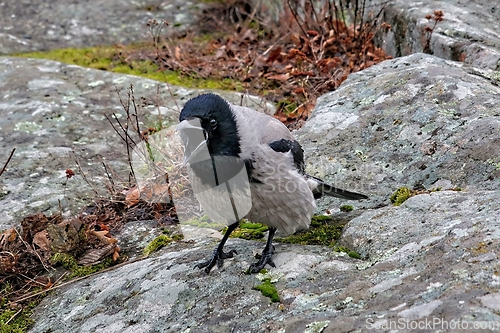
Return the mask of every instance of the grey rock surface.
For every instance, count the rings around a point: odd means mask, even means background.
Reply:
[[[353,259],[328,247],[276,244],[275,268],[269,268],[267,274],[245,275],[245,271],[254,260],[253,255],[264,247],[264,242],[229,239],[226,250],[237,249],[235,259],[227,259],[222,270],[215,269],[208,275],[192,267],[209,256],[221,235],[206,230],[183,226],[185,240],[170,245],[151,257],[82,280],[55,291],[45,298],[35,311],[33,332],[303,332],[390,331],[396,327],[399,332],[414,332],[416,325],[425,325],[423,331],[453,331],[452,327],[473,331],[500,329],[500,282],[498,260],[500,253],[500,196],[498,176],[498,139],[499,135],[498,88],[474,69],[427,55],[417,54],[408,57],[387,61],[349,78],[337,91],[321,98],[313,116],[297,134],[306,148],[307,169],[320,173],[321,166],[332,165],[335,172],[323,170],[329,180],[337,180],[336,185],[367,184],[363,187],[351,186],[370,195],[372,200],[356,209],[360,214],[348,223],[339,244],[361,253],[361,259]],[[443,188],[461,186],[463,191],[445,190],[414,196],[397,208],[389,204],[388,197],[398,186],[412,186],[416,183],[429,187],[443,184]],[[276,287],[281,302],[274,303],[253,288],[269,277]],[[339,202],[323,202],[324,206],[333,211]]]
[[[306,168],[312,174],[332,181],[339,186],[369,194],[376,199],[370,204],[382,204],[400,186],[418,189],[456,188],[493,190],[500,188],[500,90],[495,80],[488,77],[491,73],[484,73],[462,64],[423,54],[415,54],[410,56],[388,61],[351,75],[338,89],[319,98],[314,113],[302,129],[297,132],[306,154]]]
[[[429,46],[432,54],[445,59],[465,62],[480,68],[486,68],[500,70],[500,4],[495,0],[474,0],[470,1],[456,0],[446,0],[442,1],[426,0],[415,2],[410,2],[403,0],[394,0],[387,3],[383,12],[382,20],[391,25],[391,30],[381,32],[378,37],[381,45],[385,52],[394,57],[404,56],[423,51],[427,42],[426,27],[433,28],[435,21],[426,19],[426,15],[432,15],[434,11],[441,10],[444,14],[444,21],[437,23],[431,38]]]
[[[210,254],[217,241],[200,229],[184,227],[186,238],[195,244],[177,243],[166,248],[157,255],[78,282],[52,293],[36,308],[35,325],[29,332],[322,332],[309,330],[315,327],[324,327],[324,332],[367,331],[377,327],[382,331],[389,331],[389,325],[398,325],[400,332],[411,332],[413,325],[428,322],[435,324],[428,331],[439,329],[444,325],[462,325],[472,332],[477,324],[500,329],[498,309],[500,279],[498,275],[498,256],[500,249],[500,191],[484,191],[473,193],[443,192],[415,196],[400,206],[367,211],[349,223],[342,242],[363,253],[363,260],[354,259],[320,246],[299,246],[276,244],[275,268],[270,268],[266,274],[244,275],[245,271],[253,260],[252,253],[264,246],[263,242],[230,239],[226,249],[236,249],[239,254],[233,259],[226,260],[224,268],[207,275],[202,271],[193,270],[193,266]],[[273,303],[253,287],[267,277],[272,279],[280,297],[280,303]]]
[[[170,92],[165,84],[148,79],[67,65],[52,61],[10,57],[0,57],[0,162],[3,166],[12,148],[17,148],[14,156],[0,179],[0,230],[5,229],[29,215],[39,212],[50,214],[59,211],[59,200],[66,215],[77,213],[95,197],[93,190],[84,179],[77,165],[78,160],[89,182],[100,195],[109,195],[106,185],[108,181],[102,162],[116,172],[119,180],[128,181],[129,167],[125,145],[104,116],[115,113],[123,121],[126,116],[119,99],[126,100],[128,87],[132,84],[139,109],[140,120],[146,126],[153,126],[158,118],[158,111],[162,114],[164,127],[177,122],[177,105],[181,106],[190,98],[204,91],[171,86]],[[272,109],[257,98],[229,92],[218,92],[233,103],[245,105],[260,109],[259,105]],[[64,171],[70,167],[77,175],[67,181]]]
[[[100,45],[109,45],[119,43],[132,43],[151,39],[147,25],[149,19],[165,20],[177,29],[187,28],[193,21],[194,15],[202,5],[199,1],[189,1],[169,0],[165,1],[149,0],[94,0],[90,1],[60,0],[47,2],[41,1],[23,0],[19,1],[0,1],[0,8],[0,55],[5,54],[73,47],[79,48]]]

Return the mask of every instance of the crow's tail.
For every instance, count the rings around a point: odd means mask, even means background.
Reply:
[[[365,195],[337,188],[325,183],[320,179],[309,175],[305,175],[310,179],[313,179],[317,183],[316,187],[312,189],[313,194],[315,199],[317,199],[325,195],[350,200],[356,200],[367,199],[369,198]]]

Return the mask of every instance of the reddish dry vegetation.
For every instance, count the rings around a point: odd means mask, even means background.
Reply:
[[[59,214],[48,216],[41,213],[26,217],[21,223],[21,229],[11,228],[0,234],[0,284],[4,285],[8,284],[13,291],[8,295],[8,299],[14,304],[25,304],[21,301],[35,288],[50,289],[67,274],[63,271],[53,269],[61,263],[52,261],[55,253],[69,254],[76,259],[77,265],[88,266],[99,263],[107,257],[111,257],[114,264],[125,261],[127,257],[120,254],[120,249],[117,244],[117,239],[113,236],[125,223],[130,221],[155,219],[160,224],[172,224],[176,223],[173,206],[169,204],[150,204],[138,199],[134,200],[128,191],[111,199],[97,199],[94,204],[85,208],[83,212],[74,217],[65,219]]]
[[[149,22],[150,29],[159,47],[148,56],[163,69],[180,71],[185,74],[203,78],[229,79],[242,84],[245,91],[261,95],[278,104],[279,108],[276,117],[292,128],[300,126],[309,116],[314,106],[316,98],[326,92],[334,90],[346,79],[349,74],[364,69],[389,58],[382,50],[374,45],[373,39],[376,29],[391,29],[388,24],[377,25],[380,12],[367,15],[373,19],[367,22],[361,18],[366,17],[364,1],[355,1],[361,6],[351,18],[354,23],[346,24],[349,19],[342,15],[347,9],[343,7],[341,1],[325,1],[323,8],[314,8],[309,0],[302,5],[295,1],[287,1],[279,19],[279,24],[269,27],[249,6],[245,1],[234,0],[214,4],[205,11],[199,25],[200,30],[162,40],[160,31],[169,23],[153,21]],[[140,56],[145,57],[144,53],[140,51]],[[130,55],[129,59],[134,59],[134,55]]]

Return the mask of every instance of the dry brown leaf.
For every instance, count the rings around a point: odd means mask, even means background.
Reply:
[[[48,238],[48,233],[46,229],[35,234],[33,241],[38,247],[44,251],[50,251],[50,241]]]
[[[270,53],[266,61],[268,63],[272,63],[280,57],[282,48],[280,47],[282,46],[278,46],[274,48],[273,48]]]
[[[80,241],[80,237],[79,232],[82,225],[81,221],[77,218],[69,220],[64,220],[63,222],[56,224],[49,224],[46,229],[48,233],[48,237],[50,241],[50,247],[52,251],[57,252],[62,252],[66,253],[76,248]]]
[[[296,94],[303,94],[305,93],[305,89],[302,87],[298,87],[296,88],[292,91]]]
[[[78,260],[78,264],[86,266],[96,264],[103,259],[109,255],[115,252],[116,245],[112,244],[108,244],[102,248],[89,250]]]
[[[112,256],[113,261],[115,261],[119,258],[120,254],[119,255],[120,249],[117,245],[114,250],[114,252]]]
[[[314,73],[311,71],[301,71],[295,70],[290,73],[294,76],[314,76]]]
[[[290,77],[291,76],[287,73],[285,74],[279,74],[271,75],[267,76],[268,79],[275,80],[283,82],[287,81]]]
[[[21,233],[20,235],[26,242],[31,243],[34,235],[38,232],[44,230],[49,222],[49,220],[46,215],[42,213],[39,213],[26,217],[21,221]]]
[[[181,61],[181,56],[180,49],[177,45],[175,48],[175,58],[179,61]]]
[[[99,238],[99,240],[105,244],[113,244],[117,243],[117,239],[110,237],[106,236],[110,233],[109,232],[108,230],[104,230],[100,231],[91,230],[91,233],[97,237]]]
[[[135,188],[131,189],[125,193],[126,199],[125,197],[125,202],[129,208],[139,203],[140,199],[140,193],[138,188],[137,187],[133,187]]]
[[[0,248],[4,248],[4,250],[7,246],[7,243],[13,242],[17,237],[17,233],[13,227],[12,228],[5,230],[0,237]]]
[[[104,224],[100,223],[98,224],[100,229],[101,230],[105,230],[109,231],[110,230],[108,226]]]

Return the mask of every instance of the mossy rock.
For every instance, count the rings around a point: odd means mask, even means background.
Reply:
[[[141,59],[130,61],[126,60],[128,55],[139,51],[153,54],[156,52],[152,45],[144,43],[137,43],[125,46],[102,46],[82,48],[69,48],[17,54],[14,56],[42,59],[48,59],[89,68],[139,76],[184,87],[204,89],[218,89],[236,91],[244,91],[243,86],[241,82],[229,79],[224,79],[220,80],[199,78],[193,75],[188,75],[179,71],[165,70],[161,70],[157,64],[148,59]]]
[[[279,295],[276,288],[274,284],[272,284],[270,279],[265,279],[262,284],[255,286],[253,289],[261,291],[262,294],[267,297],[271,299],[272,302],[279,302],[280,300]]]
[[[204,215],[204,216],[193,218],[187,221],[184,221],[180,224],[195,226],[195,227],[204,228],[209,228],[217,230],[223,230],[228,227],[227,226],[223,224],[212,221],[207,215]]]
[[[31,317],[32,312],[35,307],[39,302],[39,300],[32,302],[18,313],[19,310],[15,309],[10,309],[7,303],[7,299],[0,297],[0,333],[22,333],[27,332],[29,327],[34,323],[33,319]]]
[[[357,259],[361,259],[361,255],[360,254],[345,247],[341,246],[336,246],[334,250],[336,252],[342,252],[347,253],[349,257]]]
[[[144,255],[148,256],[149,255],[157,251],[163,247],[169,245],[173,240],[171,237],[165,234],[162,234],[156,238],[147,245],[143,251]]]
[[[230,238],[239,238],[249,240],[256,240],[264,238],[264,233],[268,230],[267,226],[259,223],[243,222],[230,234]],[[222,230],[223,235],[227,231],[227,227]]]
[[[112,266],[116,263],[110,257],[106,258],[99,263],[94,265],[86,266],[82,266],[78,264],[76,260],[72,255],[65,253],[55,253],[50,260],[51,264],[55,265],[59,264],[71,272],[68,276],[68,279],[81,277],[89,275],[100,271],[104,269]]]
[[[332,217],[328,215],[319,215],[313,217],[311,221],[311,225],[310,229],[286,237],[274,239],[278,242],[293,244],[310,245],[315,245],[334,246],[341,235],[344,225],[331,225],[327,222],[332,221]]]
[[[353,210],[355,208],[351,205],[344,205],[340,206],[340,211],[345,212],[349,212]]]
[[[401,204],[412,196],[412,193],[410,189],[406,187],[402,187],[397,189],[395,193],[390,197],[390,199],[394,206],[400,206]]]

